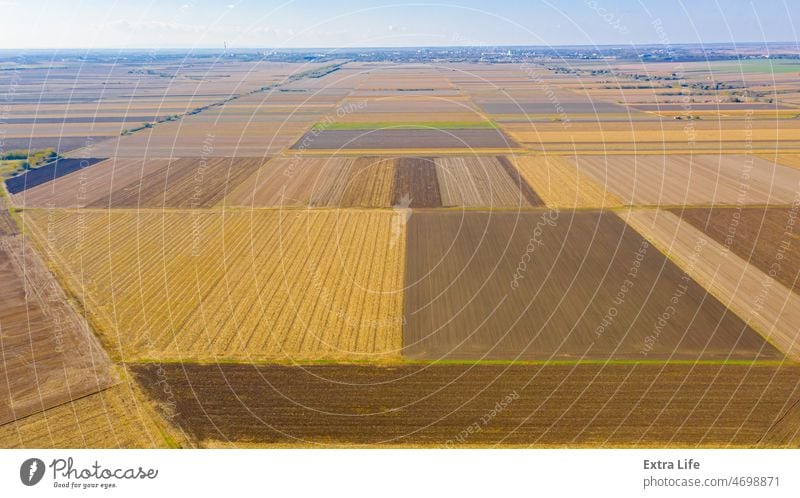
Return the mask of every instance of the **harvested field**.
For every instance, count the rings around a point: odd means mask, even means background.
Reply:
[[[444,130],[416,129],[339,130],[329,130],[309,132],[299,139],[291,148],[296,150],[301,149],[305,150],[326,149],[338,150],[347,149],[413,149],[502,148],[514,148],[518,145],[499,129],[488,128],[484,129],[448,129]]]
[[[436,159],[436,169],[444,206],[493,207],[514,207],[531,205],[530,199],[534,199],[535,204],[540,204],[536,195],[524,181],[518,183],[509,173],[507,168],[501,160],[506,158],[473,156],[471,157],[445,157]],[[527,195],[523,194],[521,188],[526,190]]]
[[[14,235],[18,233],[18,228],[14,220],[11,215],[5,193],[0,190],[0,237],[5,236]]]
[[[579,151],[594,151],[598,154],[611,151],[658,151],[664,153],[690,150],[698,153],[715,154],[731,153],[735,150],[739,151],[797,149],[800,144],[800,123],[795,120],[784,120],[764,119],[748,121],[741,119],[710,119],[694,121],[689,125],[683,120],[670,119],[634,120],[625,115],[625,119],[571,120],[568,128],[563,121],[538,122],[533,125],[527,119],[520,122],[504,122],[502,126],[509,136],[519,144],[545,152],[556,151],[570,152]]]
[[[10,178],[6,180],[6,185],[7,189],[10,194],[16,194],[23,191],[37,186],[85,168],[104,160],[99,158],[84,158],[80,159],[59,159],[51,163],[29,171],[25,174]]]
[[[396,160],[394,186],[391,205],[404,208],[441,207],[442,201],[437,174],[436,164],[432,158],[403,157]]]
[[[590,101],[583,100],[579,101],[561,101],[557,104],[549,101],[543,102],[479,102],[478,105],[483,111],[489,114],[563,114],[568,116],[578,114],[628,114],[632,111],[623,106],[608,102],[600,101]]]
[[[115,191],[137,182],[159,171],[163,171],[170,163],[170,159],[130,159],[112,158],[92,166],[90,173],[83,171],[63,176],[55,180],[24,191],[12,197],[15,205],[26,208],[41,207],[54,207],[69,208],[84,207],[103,198],[108,198]]]
[[[531,206],[543,205],[543,202],[522,177],[519,170],[513,165],[509,159],[503,156],[498,156],[497,159],[500,164],[509,176],[514,184],[518,187],[523,196]]]
[[[150,408],[144,406],[133,397],[129,386],[119,385],[95,394],[83,397],[40,413],[0,426],[0,447],[5,448],[162,448],[168,447],[168,442],[153,421],[155,415]]]
[[[0,369],[5,380],[0,388],[0,425],[14,420],[98,391],[114,381],[106,357],[83,319],[75,313],[47,269],[21,236],[0,236],[0,293],[3,297],[0,311]]]
[[[797,209],[765,208],[751,208],[739,209],[731,208],[701,209],[683,208],[670,210],[675,214],[722,245],[729,248],[732,252],[774,278],[789,289],[800,292],[800,252],[796,248],[800,241],[800,233],[796,231]]]
[[[557,156],[519,156],[514,158],[516,165],[523,177],[543,199],[548,207],[561,209],[618,207],[622,205],[622,201],[612,194],[603,186],[586,174],[579,172],[577,168],[564,158]]]
[[[260,168],[230,193],[222,203],[228,206],[265,207],[389,207],[394,176],[393,162],[389,159],[371,157],[357,158],[321,158],[296,156],[288,158],[275,158]]]
[[[229,442],[235,445],[339,445],[484,446],[488,445],[625,447],[648,446],[698,447],[755,446],[777,419],[800,397],[799,370],[797,366],[612,364],[606,365],[503,365],[379,366],[333,365],[277,366],[172,364],[163,367],[177,404],[176,424],[201,444],[213,446]],[[157,400],[165,400],[155,365],[136,365],[131,368],[145,390]],[[505,403],[503,410],[496,410],[497,403]],[[466,431],[476,425],[480,430]]]
[[[324,179],[330,176],[329,172],[334,170],[337,174],[341,169],[341,164],[346,163],[348,159],[328,158],[304,158],[296,157],[288,158],[278,157],[270,160],[257,169],[250,177],[240,183],[238,187],[232,189],[221,203],[226,206],[261,207],[294,206],[306,207],[310,205],[312,196],[316,190],[321,188]]]
[[[613,214],[593,212],[508,212],[414,212],[407,225],[404,354],[415,359],[581,359],[674,359],[777,358],[782,355]]]
[[[6,150],[20,149],[39,150],[53,148],[59,155],[86,146],[88,142],[94,144],[110,138],[109,136],[87,136],[50,136],[20,137],[14,138],[6,137],[3,141],[3,145]]]
[[[781,165],[791,167],[796,169],[800,169],[800,154],[762,154],[757,156],[768,161],[772,161]]]
[[[796,325],[800,322],[800,296],[776,282],[753,265],[740,258],[705,234],[671,212],[650,210],[633,210],[625,215],[626,222],[664,252],[694,279],[777,348],[794,360],[800,360],[800,333]]]
[[[392,190],[396,175],[393,162],[389,159],[369,157],[339,161],[332,160],[324,165],[319,180],[311,196],[311,205],[319,207],[389,207],[392,197]]]
[[[684,103],[679,104],[671,103],[647,104],[639,104],[629,105],[629,107],[635,110],[647,112],[672,111],[681,111],[685,113],[690,113],[693,111],[705,111],[707,110],[714,111],[718,110],[723,111],[765,110],[784,109],[792,109],[779,103],[759,103],[755,102],[743,103],[696,103],[692,102],[688,112]]]
[[[401,345],[404,227],[398,215],[387,211],[339,210],[198,211],[121,210],[27,211],[22,215],[33,233],[48,250],[67,287],[80,300],[112,356],[126,360],[145,358],[248,359],[380,359],[398,355]]]
[[[575,156],[571,158],[581,173],[586,174],[603,185],[627,205],[676,206],[695,204],[739,205],[746,204],[791,204],[797,196],[800,183],[800,171],[782,166],[754,157],[743,156],[699,155],[692,156],[674,155],[639,155],[635,156]]]
[[[127,122],[134,125],[152,122],[161,118],[165,118],[168,116],[136,116],[118,115],[116,116],[84,116],[44,117],[8,118],[4,119],[5,124],[31,124],[35,123],[42,124],[64,124],[87,123],[116,123]]]
[[[190,158],[178,159],[161,168],[116,189],[107,196],[97,199],[87,207],[106,208],[147,207],[200,208],[211,207],[220,202],[228,192],[233,190],[256,171],[264,163],[265,159],[259,158],[235,158],[214,157],[210,158]]]

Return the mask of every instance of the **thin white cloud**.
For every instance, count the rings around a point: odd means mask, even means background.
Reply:
[[[180,23],[173,21],[138,21],[116,20],[108,23],[94,26],[100,30],[119,30],[147,32],[173,32],[196,33],[201,33],[209,31],[209,26]]]

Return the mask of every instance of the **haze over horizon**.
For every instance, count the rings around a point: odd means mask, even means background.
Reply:
[[[486,46],[647,45],[786,42],[795,43],[798,38],[794,19],[800,17],[800,3],[739,0],[723,2],[715,0],[648,2],[637,0],[585,0],[567,3],[543,0],[531,2],[515,0],[498,4],[467,0],[444,3],[401,3],[383,0],[376,2],[353,0],[333,5],[320,0],[301,0],[258,2],[244,0],[236,1],[178,0],[150,1],[135,5],[100,1],[27,3],[16,0],[1,0],[0,11],[6,19],[27,20],[6,25],[0,34],[0,49],[79,49],[96,48],[125,49],[148,48],[195,49],[221,47],[225,42],[231,48],[336,48]]]

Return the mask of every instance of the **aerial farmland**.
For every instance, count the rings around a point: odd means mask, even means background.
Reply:
[[[678,79],[675,61],[614,52],[599,58],[511,49],[494,58],[468,51],[456,57],[418,51],[253,52],[74,57],[0,61],[0,83],[19,87],[8,101],[0,170],[3,177],[0,220],[0,362],[0,443],[4,447],[206,448],[231,447],[800,447],[800,411],[800,226],[800,95],[796,70],[736,59],[731,47],[728,60],[707,61],[687,56]],[[777,46],[774,51],[796,58],[796,48]],[[466,438],[462,431],[478,421],[482,429]],[[503,411],[486,418],[502,400]]]

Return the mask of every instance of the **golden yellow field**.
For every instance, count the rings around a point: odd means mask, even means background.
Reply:
[[[579,172],[577,168],[566,159],[558,156],[517,156],[514,160],[523,177],[542,198],[549,207],[564,209],[585,208],[617,207],[623,204],[621,200],[603,186],[588,176]]]
[[[624,147],[631,149],[649,144],[664,151],[676,148],[708,148],[727,151],[733,146],[737,149],[745,148],[749,143],[754,149],[796,148],[800,142],[800,126],[794,121],[789,121],[755,120],[749,122],[742,120],[721,121],[713,117],[706,120],[689,121],[683,120],[669,120],[650,122],[591,122],[503,123],[502,127],[514,140],[526,146],[549,151],[579,150],[591,145],[600,150],[612,150]]]
[[[757,156],[766,160],[770,161],[797,169],[800,169],[800,154],[758,154]]]
[[[113,356],[124,361],[159,358],[215,360],[220,359],[381,359],[398,355],[401,345],[403,268],[405,236],[403,215],[388,211],[320,210],[306,211],[140,211],[27,211],[23,217],[35,237],[53,259],[51,263],[69,288],[87,310],[89,318]]]
[[[131,385],[122,384],[39,413],[0,426],[0,447],[5,448],[163,448],[174,445],[174,439],[157,426],[156,415],[148,404],[135,394]]]

